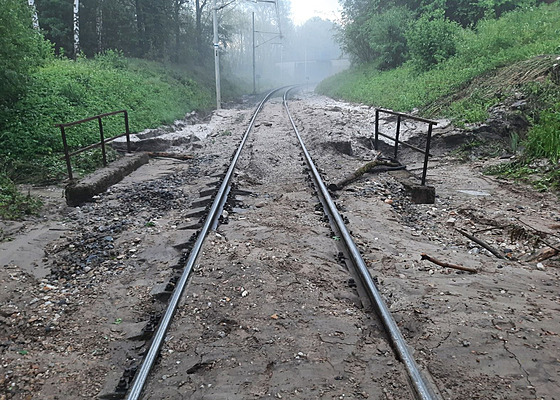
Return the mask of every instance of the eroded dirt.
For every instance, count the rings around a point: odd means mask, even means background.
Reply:
[[[243,191],[216,232],[209,236],[147,390],[145,398],[245,399],[262,397],[412,399],[401,365],[395,361],[376,318],[363,308],[349,274],[337,259],[337,241],[322,218],[279,101],[274,100],[260,117],[240,161],[236,184]],[[560,344],[558,256],[539,262],[534,257],[547,246],[541,241],[560,247],[558,197],[482,175],[482,167],[500,160],[460,161],[448,145],[459,135],[445,122],[435,132],[434,158],[430,163],[428,183],[436,187],[436,204],[413,204],[394,173],[367,174],[338,193],[336,200],[363,255],[420,366],[428,371],[444,399],[560,399]],[[56,399],[93,398],[112,392],[125,369],[145,346],[138,338],[151,315],[160,313],[165,304],[153,296],[174,274],[198,217],[188,215],[203,190],[214,187],[248,122],[251,110],[222,110],[206,125],[185,129],[205,133],[178,141],[167,151],[194,154],[193,160],[154,159],[92,202],[76,209],[65,206],[61,188],[36,189],[47,203],[43,216],[28,221],[2,224],[3,234],[13,240],[0,243],[0,399]],[[373,130],[373,109],[307,95],[294,100],[291,107],[310,153],[328,183],[339,180],[374,157],[370,137]],[[421,252],[453,264],[477,268],[474,275],[420,261]],[[456,227],[475,235],[508,256],[501,260],[456,231]],[[422,157],[403,150],[400,157],[410,171],[419,174]],[[424,127],[409,123],[403,134],[420,144]],[[391,131],[395,123],[386,119],[381,128]]]

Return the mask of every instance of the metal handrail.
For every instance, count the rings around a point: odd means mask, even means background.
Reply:
[[[103,162],[104,166],[107,166],[106,148],[105,144],[121,137],[126,136],[127,140],[127,153],[131,152],[130,134],[128,114],[127,110],[120,110],[117,111],[106,113],[67,123],[56,124],[55,127],[59,127],[61,129],[61,133],[64,151],[64,158],[66,162],[69,180],[73,180],[73,175],[71,163],[71,157],[97,147],[101,146]],[[100,136],[100,142],[87,146],[71,153],[69,151],[65,129],[65,128],[81,124],[87,122],[94,120],[98,120]],[[106,139],[104,137],[104,132],[102,118],[109,116],[115,115],[123,113],[124,115],[125,129],[125,133]]]
[[[430,155],[430,150],[433,126],[439,123],[436,121],[403,113],[402,113],[380,108],[375,109],[374,149],[378,151],[378,146],[379,136],[395,141],[394,150],[394,158],[397,159],[398,149],[398,145],[400,144],[420,153],[424,154],[424,163],[421,183],[424,187],[426,179],[428,162]],[[428,132],[425,150],[419,148],[399,140],[401,121],[402,118],[410,119],[428,124]],[[395,137],[390,136],[379,132],[379,115],[381,112],[397,116],[397,123]]]

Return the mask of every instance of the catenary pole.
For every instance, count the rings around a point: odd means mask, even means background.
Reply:
[[[217,0],[213,0],[213,27],[214,39],[213,39],[215,66],[216,94],[216,107],[218,110],[221,109],[221,93],[220,70],[219,43],[218,30],[217,10],[216,1]]]
[[[252,15],[252,59],[253,81],[253,93],[256,94],[256,56],[255,29],[255,13],[253,10]]]

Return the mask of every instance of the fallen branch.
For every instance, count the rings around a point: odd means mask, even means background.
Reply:
[[[553,248],[545,248],[535,254],[531,256],[527,259],[527,262],[532,262],[536,261],[541,262],[551,258],[559,254],[560,254],[560,252],[557,250]]]
[[[397,162],[395,162],[384,160],[378,160],[379,154],[377,154],[372,161],[367,163],[348,176],[336,183],[330,184],[328,187],[329,190],[334,191],[342,189],[343,187],[356,180],[368,172],[372,172],[376,166],[387,166],[384,171],[388,170],[397,169],[401,169],[405,168]]]
[[[472,273],[476,273],[478,272],[475,268],[466,267],[458,265],[440,261],[430,256],[425,253],[421,253],[421,260],[426,260],[431,262],[442,267],[450,268],[468,272]]]
[[[540,238],[539,240],[546,245],[557,252],[560,252],[560,248],[557,247],[548,243],[541,238],[544,236],[549,236],[558,237],[558,236],[554,234],[541,231],[524,222],[518,218],[514,218],[522,224],[526,226],[534,231],[539,234]]]
[[[463,235],[472,241],[478,244],[483,247],[498,258],[502,259],[506,259],[505,255],[500,251],[494,248],[483,241],[466,232],[461,230],[462,229],[455,228],[455,230]]]

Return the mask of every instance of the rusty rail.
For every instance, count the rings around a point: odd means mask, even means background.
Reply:
[[[91,149],[101,146],[103,162],[104,166],[107,166],[106,148],[105,144],[121,137],[126,136],[127,140],[127,153],[131,152],[130,134],[128,114],[127,110],[120,110],[118,111],[101,114],[91,117],[67,123],[56,124],[55,127],[59,127],[61,129],[61,133],[64,151],[64,158],[66,162],[69,179],[73,181],[73,175],[71,163],[71,157]],[[87,122],[94,120],[98,120],[100,136],[100,142],[87,146],[71,153],[69,151],[65,128],[81,124]],[[124,114],[125,133],[111,137],[105,140],[102,118],[109,116],[120,114],[120,113]]]
[[[378,151],[378,146],[379,136],[395,141],[394,150],[394,158],[397,159],[398,149],[398,145],[400,144],[413,150],[421,153],[425,155],[424,160],[423,172],[422,174],[421,183],[424,187],[426,179],[428,162],[430,155],[430,149],[433,125],[437,125],[437,121],[436,121],[411,115],[384,109],[378,108],[375,111],[374,148]],[[419,148],[399,140],[401,122],[402,118],[410,119],[428,124],[428,132],[425,150]],[[379,116],[381,112],[397,116],[397,123],[395,137],[390,136],[379,132]]]

